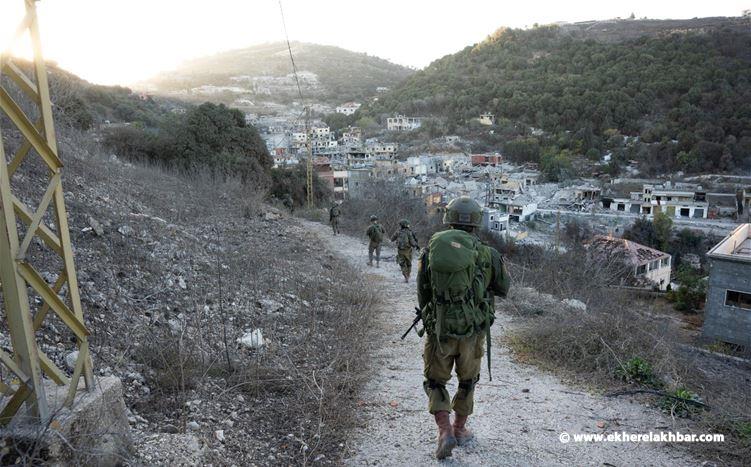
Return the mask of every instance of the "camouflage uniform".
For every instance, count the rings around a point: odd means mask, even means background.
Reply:
[[[374,221],[367,230],[366,234],[369,238],[368,255],[369,259],[368,264],[372,265],[374,254],[378,265],[380,261],[382,242],[383,237],[386,233],[384,227],[376,221]],[[382,240],[377,240],[378,237]]]
[[[333,205],[329,212],[330,216],[330,222],[334,235],[340,234],[339,227],[339,218],[341,213],[340,209],[338,205]]]
[[[294,202],[290,194],[286,194],[284,198],[283,199],[283,204],[293,215],[294,211]]]
[[[481,360],[484,352],[485,332],[478,332],[469,337],[458,339],[447,337],[442,338],[439,345],[436,335],[428,335],[424,345],[424,388],[429,400],[429,410],[432,415],[440,411],[454,411],[457,415],[468,416],[473,412],[474,387],[480,376]],[[485,274],[486,280],[486,289],[491,293],[491,305],[493,301],[492,295],[505,296],[509,288],[509,277],[499,252],[493,248],[484,245],[480,247],[490,250],[491,261],[489,274]],[[433,300],[428,259],[427,247],[419,258],[417,278],[418,298],[420,309],[424,309],[427,304]],[[445,386],[451,378],[454,366],[459,380],[459,387],[452,401]]]
[[[396,260],[406,281],[407,281],[411,274],[413,252],[413,248],[417,248],[419,251],[419,245],[416,237],[413,231],[408,226],[406,227],[402,226],[400,230],[393,234],[391,238],[391,242],[397,242],[397,255]]]

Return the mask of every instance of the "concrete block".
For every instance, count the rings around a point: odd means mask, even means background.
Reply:
[[[84,391],[83,379],[71,409],[63,406],[68,388],[58,386],[45,379],[45,388],[52,418],[43,426],[33,423],[22,414],[18,414],[7,428],[0,430],[0,435],[4,441],[0,463],[14,462],[17,457],[26,457],[25,463],[43,463],[49,465],[74,465],[99,466],[123,464],[132,454],[133,448],[120,379],[115,376],[96,379],[92,392]]]

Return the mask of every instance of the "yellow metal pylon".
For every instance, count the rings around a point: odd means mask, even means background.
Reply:
[[[84,377],[87,389],[93,388],[93,373],[87,338],[91,332],[85,326],[71,244],[61,178],[63,164],[58,154],[46,68],[42,54],[35,0],[25,0],[25,14],[18,27],[14,41],[28,33],[33,49],[33,67],[29,74],[8,55],[0,55],[0,111],[13,123],[9,135],[21,137],[21,143],[6,155],[5,144],[0,127],[0,275],[3,303],[13,350],[12,356],[0,349],[0,361],[11,373],[3,372],[4,381],[0,381],[1,406],[0,425],[10,422],[25,402],[29,416],[45,423],[50,416],[42,380],[45,375],[59,385],[68,385],[66,404],[71,405],[75,397],[80,378]],[[72,374],[69,378],[37,345],[36,338],[50,310],[75,334],[78,357]],[[35,209],[30,208],[15,194],[11,183],[25,161],[29,163],[43,163],[47,170],[46,187]],[[59,271],[53,284],[48,283],[32,263],[30,251],[35,238],[40,249],[47,249],[59,259]],[[23,109],[33,108],[34,120]],[[43,265],[46,272],[54,261]],[[37,297],[41,305],[33,306]],[[14,88],[16,97],[10,92]]]

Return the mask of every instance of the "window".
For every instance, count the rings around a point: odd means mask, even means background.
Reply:
[[[638,275],[645,274],[647,270],[647,265],[645,264],[646,265],[641,265],[637,267],[636,274]]]
[[[727,290],[726,293],[725,305],[728,306],[750,310],[751,310],[751,293],[746,293],[737,291]]]

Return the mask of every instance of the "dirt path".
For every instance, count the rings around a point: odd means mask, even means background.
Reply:
[[[499,308],[497,322],[493,328],[494,342],[492,359],[494,378],[489,384],[485,369],[477,388],[475,413],[469,421],[478,438],[470,447],[456,449],[449,465],[694,465],[701,464],[677,448],[660,444],[614,443],[560,443],[559,433],[603,433],[620,432],[639,433],[667,430],[671,423],[657,412],[623,399],[611,399],[585,393],[562,384],[558,379],[533,367],[514,362],[507,348],[500,344],[500,338],[509,320]],[[394,249],[384,248],[383,256],[393,258],[382,262],[380,269],[368,268],[366,241],[342,235],[334,237],[327,226],[304,221],[307,228],[318,234],[325,246],[345,258],[369,276],[374,287],[380,290],[385,307],[377,324],[379,340],[375,342],[373,376],[361,396],[363,402],[362,425],[353,438],[352,455],[346,462],[351,465],[428,465],[437,463],[433,458],[435,430],[432,418],[426,411],[426,397],[422,389],[421,341],[414,332],[402,342],[399,338],[411,321],[416,300],[415,283],[405,284],[393,259]],[[453,395],[455,379],[448,388]],[[598,428],[598,422],[604,422],[604,428]]]

